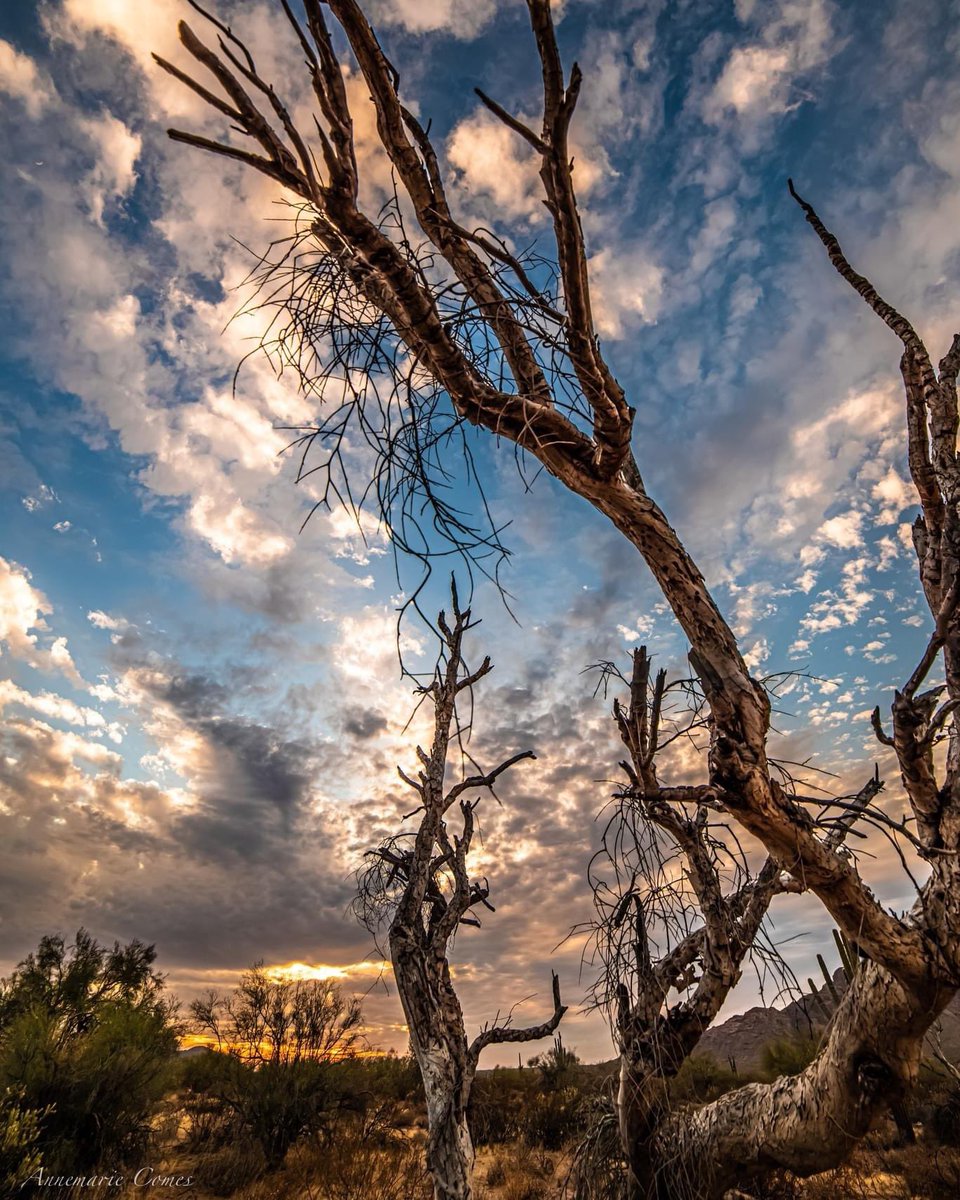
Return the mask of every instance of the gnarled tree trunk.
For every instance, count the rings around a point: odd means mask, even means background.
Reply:
[[[411,1038],[411,1047],[418,1065],[425,1092],[428,1123],[428,1159],[436,1200],[471,1200],[473,1169],[475,1156],[467,1118],[467,1108],[476,1066],[471,1062],[461,1009],[450,976],[449,966],[444,958],[428,957],[406,931],[397,929],[390,932],[390,949],[395,978]]]
[[[441,611],[438,622],[442,640],[441,654],[431,683],[418,689],[433,704],[434,726],[430,752],[416,747],[420,768],[415,779],[400,770],[400,777],[418,796],[416,832],[392,836],[367,855],[368,867],[361,875],[355,908],[361,919],[373,933],[387,920],[390,956],[414,1054],[424,1086],[428,1123],[427,1161],[436,1200],[473,1200],[474,1151],[466,1113],[481,1051],[489,1044],[538,1040],[553,1034],[564,1014],[557,975],[553,975],[553,1013],[547,1021],[530,1028],[514,1028],[508,1023],[484,1027],[472,1042],[468,1042],[460,1002],[452,981],[448,953],[451,939],[461,926],[479,925],[474,909],[491,909],[489,883],[470,878],[468,867],[477,801],[465,799],[471,791],[491,790],[499,777],[515,763],[534,756],[528,751],[515,755],[488,773],[465,776],[449,786],[446,781],[449,749],[453,735],[461,745],[468,733],[459,722],[457,698],[468,692],[493,669],[488,657],[471,673],[463,659],[463,636],[472,628],[469,609],[460,611],[455,584],[452,588],[453,623]],[[448,829],[448,813],[458,807],[462,821],[459,834]]]

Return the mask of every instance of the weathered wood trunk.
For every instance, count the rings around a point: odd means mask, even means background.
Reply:
[[[906,991],[885,969],[866,963],[846,992],[828,1029],[820,1055],[804,1072],[766,1084],[750,1083],[693,1112],[667,1113],[657,1082],[622,1065],[620,1097],[621,1132],[630,1167],[630,1200],[720,1200],[729,1188],[749,1186],[749,1181],[779,1168],[804,1177],[843,1163],[857,1142],[915,1082],[925,1033],[949,1001],[950,988],[923,997]]]
[[[454,991],[447,961],[431,955],[400,929],[391,933],[390,945],[395,977],[411,1037],[411,1045],[424,1085],[428,1123],[427,1163],[433,1182],[435,1200],[474,1200],[472,1181],[475,1155],[467,1121],[467,1106],[475,1072],[471,1061],[461,1010]]]

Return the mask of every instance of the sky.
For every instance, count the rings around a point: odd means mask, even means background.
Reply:
[[[183,63],[175,26],[190,10],[179,0],[47,0],[0,10],[0,506],[0,974],[53,931],[155,942],[159,965],[182,998],[232,983],[244,966],[301,964],[364,992],[371,1039],[382,1047],[407,1045],[399,1003],[378,951],[348,910],[362,853],[397,827],[412,805],[396,775],[426,732],[398,658],[397,611],[419,582],[417,563],[397,562],[375,513],[309,512],[319,495],[316,480],[297,485],[290,430],[315,420],[317,408],[255,348],[265,317],[247,310],[251,266],[285,227],[280,192],[266,179],[167,140],[170,124],[217,133],[216,116],[151,63],[150,51]],[[560,49],[585,72],[572,141],[603,349],[637,411],[635,450],[646,481],[697,559],[757,674],[789,673],[777,707],[777,755],[821,767],[820,784],[839,793],[860,785],[879,761],[890,812],[900,814],[895,769],[870,734],[869,713],[912,668],[929,633],[908,536],[916,499],[907,477],[898,342],[835,275],[785,187],[789,174],[882,294],[910,317],[938,358],[960,324],[960,36],[946,0],[566,2],[558,12]],[[515,1019],[536,1022],[550,1010],[550,969],[558,970],[568,1004],[564,1038],[588,1060],[612,1056],[606,1024],[580,1007],[591,975],[569,930],[592,915],[585,874],[620,757],[608,705],[587,668],[644,644],[673,675],[685,673],[685,643],[640,559],[601,518],[542,474],[529,487],[510,450],[480,436],[471,445],[511,556],[504,575],[512,612],[487,583],[475,589],[475,656],[490,653],[496,669],[478,692],[473,751],[485,765],[534,749],[484,806],[478,869],[489,876],[498,912],[456,939],[455,974],[471,1028],[524,999]],[[548,251],[549,232],[527,148],[480,106],[474,87],[528,118],[538,111],[536,56],[520,0],[372,0],[368,8],[401,75],[404,98],[428,121],[463,219]],[[305,117],[308,87],[277,3],[247,0],[218,6]],[[789,897],[775,903],[772,931],[803,978],[828,937],[829,921],[813,899]],[[361,84],[349,73],[366,203],[382,202],[390,183]],[[863,872],[888,905],[907,907],[912,889],[883,843],[865,842]],[[409,614],[398,635],[407,666],[426,667],[434,654],[431,631]],[[748,974],[726,1011],[753,1004],[758,989]],[[427,608],[444,603],[441,570],[423,594]]]

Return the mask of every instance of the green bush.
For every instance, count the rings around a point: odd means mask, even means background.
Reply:
[[[762,1067],[764,1075],[771,1080],[779,1077],[799,1074],[815,1059],[819,1048],[819,1039],[815,1037],[798,1036],[794,1037],[784,1037],[775,1039],[764,1047],[762,1058]]]
[[[523,1110],[519,1123],[523,1138],[530,1147],[541,1147],[548,1150],[559,1150],[583,1133],[585,1122],[584,1096],[576,1087],[567,1087],[561,1091],[547,1092],[537,1092]]]
[[[273,978],[259,962],[241,976],[238,987],[228,995],[213,993],[192,1003],[193,1031],[208,1037],[221,1049],[197,1056],[181,1067],[181,1083],[194,1094],[188,1102],[194,1145],[230,1158],[240,1173],[279,1169],[296,1143],[310,1137],[326,1140],[333,1120],[340,1109],[366,1110],[373,1086],[399,1091],[410,1087],[409,1068],[399,1060],[363,1068],[352,1056],[362,1042],[360,1000],[346,996],[334,981],[292,981]]]
[[[936,1105],[933,1109],[930,1121],[930,1128],[934,1139],[941,1146],[955,1148],[960,1146],[960,1089],[952,1090],[943,1102]]]
[[[722,1065],[710,1054],[703,1053],[692,1055],[686,1059],[670,1085],[670,1095],[673,1100],[679,1102],[708,1103],[738,1086],[743,1082],[733,1070]]]
[[[539,1076],[533,1071],[499,1067],[477,1075],[472,1086],[468,1112],[468,1119],[474,1144],[479,1147],[505,1144],[519,1135],[524,1111],[533,1099]]]
[[[40,1129],[39,1124],[40,1113],[22,1106],[22,1092],[9,1088],[0,1098],[0,1194],[13,1195],[31,1175],[35,1174],[42,1164],[39,1146]]]
[[[433,1189],[425,1169],[422,1147],[406,1136],[392,1124],[388,1110],[375,1110],[365,1116],[349,1115],[338,1122],[335,1136],[324,1146],[320,1155],[309,1163],[310,1194],[328,1200],[427,1200],[433,1196]]]
[[[170,1067],[177,1043],[172,1007],[163,994],[163,979],[153,971],[154,950],[139,941],[105,950],[81,929],[69,950],[61,937],[43,938],[37,952],[20,964],[10,979],[0,983],[0,1087],[19,1096],[17,1103],[24,1115],[32,1112],[36,1125],[35,1145],[44,1167],[52,1173],[92,1173],[100,1164],[114,1169],[141,1157],[150,1132],[150,1120],[171,1079]]]
[[[331,1084],[339,1099],[340,1106],[355,1111],[365,1111],[375,1104],[386,1101],[402,1104],[414,1105],[422,1103],[424,1098],[422,1081],[413,1055],[400,1056],[387,1054],[343,1058],[331,1063]]]
[[[186,1054],[181,1057],[176,1065],[176,1086],[189,1092],[200,1095],[211,1095],[220,1091],[234,1070],[233,1061],[229,1055],[211,1049],[205,1052]]]
[[[237,1064],[241,1073],[234,1093],[235,1103],[248,1133],[261,1149],[268,1169],[274,1169],[282,1164],[291,1146],[302,1136],[320,1133],[328,1127],[333,1107],[328,1068],[324,1063],[304,1061],[291,1063],[265,1064],[255,1069],[245,1064]]]

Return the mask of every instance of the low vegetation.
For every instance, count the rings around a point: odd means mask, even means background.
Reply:
[[[361,1005],[330,982],[300,983],[271,979],[261,966],[253,966],[230,996],[206,996],[181,1017],[154,968],[154,949],[137,942],[106,949],[81,930],[70,947],[59,937],[46,938],[0,987],[0,1195],[53,1194],[41,1179],[61,1175],[124,1175],[126,1188],[111,1183],[52,1191],[68,1200],[130,1200],[144,1193],[132,1180],[145,1165],[159,1182],[150,1195],[258,1200],[429,1200],[433,1191],[425,1168],[426,1112],[418,1071],[412,1057],[377,1053],[363,1041]],[[479,1072],[468,1115],[477,1150],[477,1200],[623,1200],[623,1166],[614,1110],[615,1064],[584,1064],[558,1035],[550,1049],[519,1066]],[[766,1181],[754,1200],[833,1200],[837,1196],[912,1200],[960,1194],[960,1075],[949,1063],[928,1059],[908,1111],[919,1141],[904,1146],[892,1119],[880,1123],[846,1166],[802,1182],[785,1175]],[[750,1078],[702,1053],[691,1057],[672,1083],[669,1103],[675,1107],[706,1104]],[[766,1046],[757,1079],[801,1070],[816,1052],[816,1038],[780,1038]],[[177,1051],[186,1032],[205,1034],[213,1048]]]

